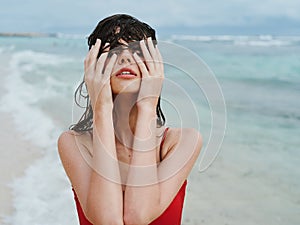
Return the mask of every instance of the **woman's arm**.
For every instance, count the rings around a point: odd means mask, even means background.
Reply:
[[[72,131],[66,131],[59,136],[58,143],[58,149],[61,160],[65,170],[69,178],[79,200],[82,209],[87,219],[93,224],[123,224],[123,205],[122,192],[116,183],[105,180],[98,172],[94,171],[100,167],[93,166],[93,159],[90,155],[90,150],[86,149],[85,142],[87,138]],[[97,147],[97,141],[90,146],[86,147],[90,148],[95,145],[93,152],[97,151],[101,152],[101,147]],[[104,208],[104,212],[101,208]]]
[[[199,132],[193,129],[178,129],[167,136],[165,145],[168,149],[165,159],[158,165],[156,163],[156,153],[159,147],[156,136],[156,107],[162,84],[163,76],[163,68],[161,55],[158,50],[153,44],[151,38],[147,40],[148,49],[143,41],[141,41],[141,47],[144,56],[144,60],[140,59],[136,54],[134,57],[142,73],[142,80],[137,104],[138,112],[133,148],[133,154],[130,167],[128,172],[128,176],[124,199],[124,218],[125,224],[148,224],[160,215],[169,205],[177,193],[190,172],[199,154],[202,144],[202,140]]]
[[[140,109],[138,113],[133,148],[133,153],[130,166],[128,173],[127,182],[124,197],[124,218],[125,224],[146,224],[153,219],[152,217],[151,210],[160,204],[160,188],[158,182],[158,172],[156,162],[156,155],[158,146],[157,145],[156,132],[152,132],[156,130],[156,112]]]
[[[159,145],[156,138],[156,107],[161,90],[164,74],[162,60],[159,52],[157,48],[155,48],[151,38],[146,40],[142,40],[140,44],[143,54],[143,60],[135,53],[133,56],[140,69],[142,76],[140,87],[136,104],[138,112],[133,143],[133,153],[128,173],[124,199],[124,220],[126,224],[146,224],[154,218],[152,218],[153,214],[148,212],[160,204],[160,188],[158,182],[158,172],[156,162],[156,155]]]
[[[157,165],[154,159],[155,157],[155,151],[141,152],[135,151],[132,157],[132,161],[131,165],[139,165],[140,167],[136,168],[132,167],[129,171],[128,178],[128,183],[125,190],[124,201],[124,218],[125,224],[148,224],[161,215],[161,214],[171,203],[191,171],[199,155],[202,144],[202,138],[198,131],[192,128],[177,129],[169,129],[164,142],[165,151],[163,161]],[[148,130],[149,126],[144,126],[142,122],[140,126],[140,132],[145,134],[144,130]],[[145,168],[141,165],[148,166],[149,164],[153,165]]]
[[[97,57],[101,43],[99,39],[89,52],[85,60],[85,80],[91,101],[93,112],[93,128],[92,155],[91,159],[80,154],[84,152],[76,136],[65,133],[59,138],[58,145],[59,151],[63,164],[68,175],[75,190],[86,217],[95,225],[106,224],[123,224],[123,197],[120,180],[119,168],[116,153],[112,116],[112,111],[113,105],[111,95],[111,90],[109,78],[116,58],[115,55],[110,58],[104,70],[104,64],[107,58],[107,53],[102,53],[98,60]]]
[[[103,53],[97,60],[97,56],[102,42],[98,39],[96,43],[92,48],[85,61],[85,80],[91,101],[93,112],[93,155],[91,165],[92,165],[92,169],[87,199],[87,207],[86,212],[95,224],[109,224],[113,221],[117,221],[118,224],[123,223],[123,199],[119,169],[116,151],[112,113],[113,105],[110,82],[110,76],[116,59],[116,55],[113,55],[110,59],[107,58],[108,52]],[[108,61],[106,67],[105,65],[105,61]]]
[[[111,112],[109,108],[105,108],[99,114],[94,116],[93,135],[93,149],[92,170],[87,199],[87,207],[86,212],[95,224],[123,224],[123,195],[121,185],[120,173],[117,159],[114,134]]]

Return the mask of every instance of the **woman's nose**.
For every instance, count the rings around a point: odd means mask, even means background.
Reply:
[[[129,51],[124,51],[119,55],[118,60],[118,64],[122,65],[123,64],[130,64],[134,62],[131,54]]]

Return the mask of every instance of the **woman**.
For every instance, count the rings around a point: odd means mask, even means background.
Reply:
[[[71,183],[74,192],[79,219],[81,225],[86,224],[180,224],[186,184],[186,180],[199,154],[202,144],[201,137],[197,130],[186,128],[166,128],[164,116],[160,107],[160,96],[164,75],[162,59],[156,43],[155,31],[148,25],[128,15],[117,15],[108,17],[100,22],[88,39],[89,51],[84,62],[84,80],[75,92],[83,97],[82,90],[84,84],[88,90],[86,111],[77,124],[71,126],[70,130],[62,133],[58,140],[58,148],[62,163]]]

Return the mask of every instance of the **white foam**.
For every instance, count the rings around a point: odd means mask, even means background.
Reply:
[[[30,51],[21,51],[12,54],[7,76],[4,83],[7,90],[1,100],[1,110],[8,112],[13,116],[17,129],[23,134],[24,138],[32,142],[43,154],[42,158],[35,161],[31,165],[25,172],[24,176],[16,179],[10,184],[14,196],[13,205],[15,209],[12,215],[5,217],[5,223],[13,225],[26,225],[30,224],[47,225],[59,224],[70,225],[78,223],[72,194],[69,182],[66,177],[59,159],[56,146],[58,135],[62,132],[61,128],[54,125],[53,121],[42,112],[35,103],[43,98],[53,93],[49,92],[42,94],[41,90],[35,85],[25,82],[21,77],[27,72],[34,71],[38,65],[50,65],[57,66],[66,61],[60,56]]]
[[[6,46],[1,46],[0,50],[0,54],[7,53],[5,52],[10,52],[15,49],[15,46],[13,45],[10,45]]]
[[[234,45],[247,46],[251,46],[266,47],[278,46],[277,47],[283,46],[287,46],[291,44],[291,43],[287,41],[277,40],[247,40],[245,41],[234,41]]]
[[[171,37],[171,41],[181,40],[188,41],[211,42],[224,42],[235,45],[248,46],[270,47],[275,46],[284,46],[293,45],[299,43],[300,39],[300,37],[298,36],[285,36],[279,37],[281,36],[263,35],[252,36],[240,35],[172,35]]]
[[[57,33],[56,36],[57,38],[68,39],[83,39],[87,37],[89,35],[87,34],[88,35],[78,34],[71,34],[61,33]]]

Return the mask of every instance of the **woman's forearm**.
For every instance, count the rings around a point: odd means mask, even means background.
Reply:
[[[111,108],[108,107],[94,114],[93,133],[93,155],[92,164],[93,170],[91,175],[88,199],[88,207],[89,217],[93,219],[94,224],[123,224],[123,196],[120,180],[120,175],[116,151],[114,133]]]
[[[158,175],[156,161],[157,148],[159,147],[156,136],[156,114],[154,110],[139,110],[137,120],[133,145],[133,153],[129,170],[128,175],[124,198],[124,220],[129,224],[147,224],[151,219],[151,212],[160,203],[160,190],[158,182]]]

